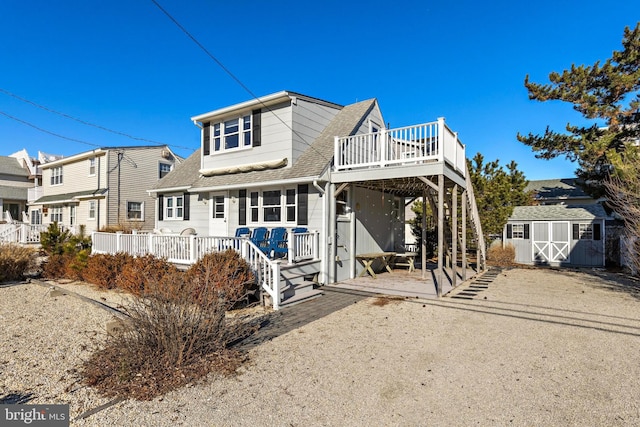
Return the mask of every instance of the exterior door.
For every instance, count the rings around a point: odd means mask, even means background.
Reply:
[[[228,207],[226,193],[210,193],[210,204],[211,208],[210,211],[209,236],[224,237],[228,235],[227,221],[228,213]]]
[[[552,221],[548,222],[533,222],[532,245],[532,254],[534,262],[543,263],[556,263],[569,261],[570,237],[570,226],[569,222]]]
[[[336,281],[342,281],[350,278],[350,273],[351,259],[353,255],[349,253],[350,243],[350,234],[351,222],[349,216],[342,216],[337,219],[336,226],[336,258],[335,262],[336,274]]]

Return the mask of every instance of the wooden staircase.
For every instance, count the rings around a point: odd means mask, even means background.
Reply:
[[[469,213],[469,217],[475,237],[477,241],[477,261],[479,270],[486,270],[486,247],[479,214],[477,207],[469,170],[468,165],[466,167],[466,185],[467,205]]]
[[[317,277],[320,271],[320,260],[311,260],[293,264],[282,263],[280,267],[280,277],[282,286],[280,290],[281,298],[279,306],[281,308],[288,307],[317,297],[323,294],[321,290],[317,288]],[[271,297],[265,293],[263,295],[263,303],[272,305]]]

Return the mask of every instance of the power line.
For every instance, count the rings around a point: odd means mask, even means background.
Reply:
[[[111,129],[100,125],[85,121],[76,117],[52,109],[22,97],[0,87],[0,92],[41,109],[61,116],[73,120],[82,124],[100,129],[111,133],[129,138],[134,140],[147,142],[159,145],[165,145],[179,149],[194,150],[193,147],[189,147],[172,144],[168,144],[161,142],[145,138],[133,136],[129,134]],[[94,144],[61,135],[41,128],[33,124],[12,116],[6,113],[1,113],[7,117],[46,133],[68,140],[99,147],[99,145]]]
[[[224,71],[248,93],[251,97],[259,102],[266,110],[270,112],[283,124],[305,144],[316,151],[320,156],[326,160],[329,160],[324,154],[311,146],[305,139],[305,138],[296,131],[268,106],[254,94],[255,93],[236,76],[218,59],[203,45],[183,26],[167,11],[155,0],[149,0],[153,3],[187,36],[208,56]]]
[[[0,110],[0,114],[1,114],[11,119],[33,128],[39,131],[67,140],[95,147],[100,147],[100,145],[81,140],[65,136],[39,127],[29,122],[20,119],[10,115]]]
[[[0,88],[0,92],[41,109],[61,116],[75,121],[85,125],[93,127],[115,134],[139,141],[143,141],[152,143],[160,145],[167,145],[165,143],[148,139],[146,138],[138,137],[108,128],[100,125],[85,121],[76,117],[67,114],[62,112],[57,111],[24,98],[23,98],[4,89]]]

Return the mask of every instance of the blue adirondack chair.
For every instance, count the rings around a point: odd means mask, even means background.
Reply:
[[[305,227],[295,227],[297,228],[293,228],[292,231],[293,234],[303,233],[307,233],[308,231],[309,230]]]
[[[267,253],[271,258],[285,257],[288,251],[287,246],[287,230],[283,227],[276,227],[271,230],[269,234],[269,244]]]
[[[268,254],[269,245],[268,236],[268,232],[267,228],[263,227],[258,227],[253,230],[251,235],[250,240],[266,254]]]
[[[237,228],[235,233],[235,237],[251,237],[251,230],[247,227],[240,227],[238,228]]]

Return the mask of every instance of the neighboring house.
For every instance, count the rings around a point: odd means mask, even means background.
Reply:
[[[440,229],[444,234],[445,214],[457,211],[458,193],[472,197],[472,189],[467,178],[465,151],[456,134],[447,127],[444,120],[396,129],[387,129],[377,101],[372,99],[344,106],[288,91],[273,94],[192,117],[194,124],[200,128],[201,147],[148,192],[156,196],[157,215],[155,228],[170,234],[194,229],[197,235],[190,237],[192,255],[215,237],[233,236],[238,228],[305,227],[316,239],[317,253],[312,260],[286,266],[289,270],[284,282],[291,284],[293,275],[312,276],[322,285],[366,274],[360,255],[398,250],[405,242],[405,200],[418,197],[427,197],[441,214]],[[447,280],[442,269],[445,256],[438,258],[438,294],[446,293],[456,282],[458,274]],[[439,253],[445,253],[444,244],[453,248],[452,262],[456,265],[456,239],[446,243],[442,233],[439,240]],[[457,236],[457,220],[445,222],[452,227],[451,236]],[[272,297],[285,289],[276,287],[269,292]]]
[[[605,210],[600,204],[579,205],[566,204],[562,205],[516,206],[504,229],[504,243],[514,245],[516,252],[516,262],[526,264],[538,264],[558,266],[601,267],[605,266],[605,221],[607,217]]]
[[[534,200],[541,205],[571,205],[575,204],[582,205],[595,203],[599,202],[584,192],[577,182],[577,178],[564,178],[558,179],[537,180],[529,181],[524,191],[526,192],[533,191],[534,195]]]
[[[41,218],[42,224],[59,223],[77,234],[80,225],[84,225],[87,233],[108,227],[144,230],[153,230],[155,222],[155,203],[146,190],[171,171],[176,163],[182,161],[166,146],[132,146],[128,147],[104,147],[41,164],[43,181],[41,197],[31,203],[29,209],[31,218]]]
[[[29,169],[23,165],[21,161],[15,157],[11,156],[0,156],[0,211],[1,215],[0,220],[5,221],[22,221],[23,214],[26,210],[28,195],[28,189],[34,185]]]

